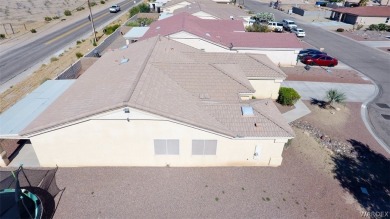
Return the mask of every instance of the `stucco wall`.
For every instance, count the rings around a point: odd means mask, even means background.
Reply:
[[[356,21],[356,23],[366,25],[376,24],[385,23],[386,21],[386,17],[358,17]],[[390,23],[387,23],[387,25],[390,25]],[[390,18],[390,15],[389,16]]]
[[[281,164],[282,159],[281,155],[286,139],[277,139],[279,143],[275,143],[274,139],[255,140],[241,139],[235,140],[171,121],[166,120],[152,119],[153,115],[149,115],[131,108],[129,115],[120,110],[115,113],[106,115],[98,120],[90,120],[35,136],[30,139],[39,161],[42,166],[127,166],[249,166],[277,166]],[[154,139],[180,139],[180,155],[154,155]],[[192,155],[192,139],[218,140],[217,155]],[[262,147],[258,161],[253,158],[256,145]],[[126,120],[128,115],[131,121]]]
[[[233,52],[259,54],[263,54],[267,55],[269,59],[277,65],[284,66],[291,66],[296,65],[297,54],[299,53],[299,49],[284,49],[279,50],[259,49],[249,49],[230,50],[199,38],[199,37],[183,31],[183,32],[176,33],[169,36],[169,38],[182,43],[198,49],[202,50],[206,52]]]
[[[237,50],[241,53],[266,54],[265,55],[275,64],[279,66],[295,66],[297,63],[297,56],[299,52],[299,49],[295,50],[291,49],[291,50],[248,50],[241,49],[243,50]]]
[[[253,79],[249,79],[250,82],[253,87],[256,91],[253,95],[254,96],[259,99],[269,98],[273,99],[277,99],[280,86],[282,81],[276,80],[268,80],[264,79],[264,80]]]

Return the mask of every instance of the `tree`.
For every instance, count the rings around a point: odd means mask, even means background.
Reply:
[[[359,2],[359,6],[367,6],[367,3],[370,1],[368,0],[360,0]]]
[[[254,16],[251,17],[251,19],[253,19],[257,22],[265,22],[274,21],[275,19],[274,14],[269,12],[262,12],[258,13]]]
[[[344,93],[340,92],[336,89],[331,89],[326,92],[326,101],[327,99],[326,106],[334,107],[331,105],[334,103],[340,103],[340,104],[344,103],[346,99],[346,95]]]

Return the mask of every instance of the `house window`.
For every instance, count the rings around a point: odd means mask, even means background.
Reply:
[[[192,140],[192,155],[216,155],[217,144],[217,140]]]
[[[155,155],[179,155],[179,140],[177,139],[155,139],[154,141],[154,145]]]

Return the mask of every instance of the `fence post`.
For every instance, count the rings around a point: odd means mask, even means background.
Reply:
[[[25,28],[25,30],[27,30],[26,26],[27,25],[23,24]]]
[[[10,26],[13,34],[15,34],[11,23],[9,23]]]
[[[6,34],[8,35],[5,25],[6,24],[2,24]]]

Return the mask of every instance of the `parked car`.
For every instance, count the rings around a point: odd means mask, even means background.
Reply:
[[[338,64],[338,60],[332,57],[326,55],[320,54],[318,55],[310,56],[306,56],[300,61],[303,63],[309,65],[313,65],[324,66],[333,67],[337,65]]]
[[[268,22],[268,28],[272,30],[273,31],[278,32],[282,32],[283,30],[283,24],[279,22]]]
[[[304,58],[306,56],[322,55],[327,55],[327,53],[319,50],[313,49],[303,49],[305,50],[301,50],[298,55],[298,59],[300,60]]]
[[[284,29],[289,31],[293,28],[295,27],[296,28],[297,26],[294,21],[286,19],[285,18],[282,22]]]
[[[109,9],[110,13],[116,13],[120,11],[120,6],[118,5],[112,5]]]
[[[300,28],[295,27],[291,29],[291,32],[296,34],[297,37],[305,37],[305,32],[304,30]]]

